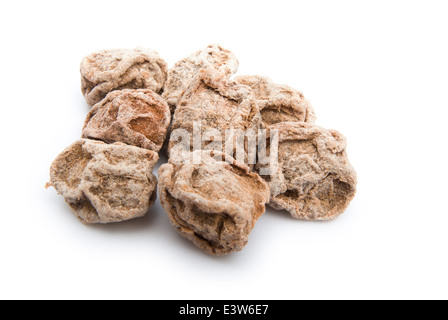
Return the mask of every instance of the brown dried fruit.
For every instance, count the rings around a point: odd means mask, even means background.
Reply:
[[[170,109],[164,100],[158,95],[149,89],[144,90],[123,90],[111,92],[100,102],[93,107],[86,119],[83,130],[83,138],[101,140],[108,143],[121,142],[158,152],[161,148],[165,140],[167,132],[171,119]]]
[[[269,186],[256,174],[251,172],[247,166],[225,158],[224,154],[202,151],[195,151],[196,156],[202,157],[202,162],[198,164],[186,163],[182,165],[177,165],[172,162],[162,165],[159,171],[159,193],[161,202],[173,225],[181,235],[209,254],[222,255],[242,250],[247,243],[249,235],[259,217],[265,212],[265,204],[269,199]]]
[[[293,217],[306,220],[330,220],[343,213],[355,196],[357,180],[356,172],[348,161],[346,150],[346,141],[344,136],[335,130],[327,130],[314,125],[303,123],[286,122],[273,125],[269,127],[269,134],[274,135],[273,130],[278,130],[279,136],[278,154],[279,170],[273,176],[263,176],[271,187],[271,199],[270,206],[279,210],[284,209],[290,212]],[[266,152],[272,151],[270,145]],[[258,170],[264,167],[259,165]]]
[[[192,147],[190,151],[197,149],[204,150],[213,145],[214,150],[225,151],[242,162],[249,163],[248,140],[256,141],[256,136],[261,123],[260,113],[249,87],[227,79],[226,76],[212,69],[201,69],[180,100],[174,116],[171,128],[172,132],[178,129],[186,130],[192,137],[190,143]],[[241,135],[230,136],[226,131],[231,129],[247,135],[243,146],[238,139]],[[199,147],[194,146],[193,140],[198,136],[197,124],[200,124],[200,133],[204,141]],[[172,135],[168,150],[170,155],[173,147],[177,145],[174,135]],[[244,160],[236,156],[241,149],[245,153]],[[213,131],[218,132],[219,136],[214,135],[207,137]]]
[[[156,51],[149,49],[143,49],[139,48],[133,50],[121,49],[109,50],[105,50],[91,54],[83,59],[81,64],[82,90],[88,104],[92,106],[99,102],[111,91],[126,89],[149,89],[157,93],[160,93],[166,81],[168,70],[166,62],[162,59]]]
[[[176,63],[169,71],[167,81],[164,88],[163,96],[167,101],[173,113],[183,92],[187,89],[199,70],[205,68],[212,68],[228,76],[229,77],[237,71],[238,67],[238,61],[234,54],[218,45],[211,45],[203,49],[198,51]]]
[[[303,122],[314,123],[316,119],[314,111],[309,101],[304,97],[302,93],[286,85],[275,84],[270,78],[258,76],[240,76],[235,78],[236,81],[252,88],[254,95],[259,107],[263,121],[266,126],[282,122]]]
[[[79,140],[62,152],[53,163],[50,170],[50,183],[65,199],[80,220],[85,224],[118,222],[144,216],[149,210],[156,198],[157,180],[152,171],[158,160],[158,154],[151,151],[118,143],[109,145],[99,141],[85,140]]]

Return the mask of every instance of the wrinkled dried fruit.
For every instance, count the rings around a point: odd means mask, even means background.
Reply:
[[[269,127],[270,135],[274,134],[272,130],[278,130],[279,137],[278,154],[278,160],[279,170],[271,176],[262,176],[269,183],[271,190],[271,199],[270,206],[279,210],[284,209],[290,212],[294,218],[309,220],[330,220],[344,212],[355,195],[356,191],[357,178],[356,173],[348,160],[346,150],[346,140],[340,133],[334,130],[327,130],[311,124],[292,122],[286,122],[273,125]],[[258,171],[263,166],[257,166]]]
[[[247,243],[249,235],[259,217],[265,212],[265,204],[269,199],[269,186],[256,174],[251,172],[247,166],[225,158],[224,154],[202,151],[195,151],[203,158],[200,164],[190,164],[176,165],[171,162],[163,165],[159,170],[159,192],[161,202],[173,225],[182,236],[191,241],[209,254],[220,255],[242,250]]]
[[[232,52],[223,48],[218,45],[211,45],[203,49],[198,51],[186,58],[179,61],[169,70],[167,82],[166,82],[163,96],[167,101],[173,113],[178,103],[178,100],[186,89],[188,88],[191,82],[202,67],[203,68],[212,68],[224,74],[228,77],[236,72],[238,68],[238,61]]]
[[[164,143],[171,118],[171,114],[168,106],[163,99],[152,91],[147,90],[123,90],[111,92],[99,103],[94,106],[88,115],[84,125],[83,134],[83,138],[101,140],[108,143],[121,142],[158,152]]]
[[[83,59],[81,65],[82,91],[88,104],[92,106],[99,102],[111,91],[126,89],[149,89],[157,93],[161,93],[167,77],[168,70],[166,62],[162,59],[156,51],[149,49],[143,49],[139,48],[133,50],[121,49],[109,50],[105,50],[91,54]]]
[[[249,87],[227,79],[226,76],[212,69],[202,69],[185,92],[180,100],[174,116],[171,128],[172,132],[178,129],[183,129],[191,135],[191,151],[211,149],[229,153],[230,155],[247,164],[249,159],[248,140],[256,141],[256,136],[261,123],[260,113]],[[173,147],[177,145],[175,135],[171,135],[171,139],[168,150],[170,155]],[[245,155],[243,160],[235,156],[242,148]],[[194,145],[194,140],[200,137],[203,141],[198,147]],[[240,135],[234,134],[234,136],[229,135],[227,131],[231,129],[235,132],[239,129]],[[244,145],[238,140],[241,135],[246,133]],[[212,135],[213,131],[220,135]]]
[[[316,119],[314,111],[311,105],[301,92],[294,89],[286,85],[277,84],[268,78],[259,76],[240,76],[235,78],[236,81],[252,88],[254,95],[259,107],[263,121],[266,126],[282,122],[303,122],[314,123]]]
[[[157,180],[152,171],[158,159],[158,154],[151,151],[118,143],[109,145],[99,141],[85,140],[79,140],[60,154],[53,163],[50,170],[50,183],[65,199],[80,220],[86,224],[118,222],[144,216],[149,210],[156,198]]]

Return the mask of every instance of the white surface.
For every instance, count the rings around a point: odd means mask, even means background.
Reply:
[[[1,187],[0,258],[0,298],[34,298],[241,299],[341,299],[448,298],[447,254],[448,234],[447,186],[448,44],[446,37],[448,26],[446,1],[218,1],[129,1],[48,1],[2,2],[0,6],[1,48],[1,165],[3,176]],[[179,59],[211,43],[219,43],[236,54],[240,62],[239,74],[262,74],[302,90],[314,105],[320,125],[337,129],[347,135],[349,156],[359,175],[359,192],[346,213],[335,221],[324,223],[302,222],[270,210],[259,220],[244,251],[227,257],[209,257],[182,238],[173,230],[159,203],[145,219],[107,226],[85,226],[76,220],[62,198],[52,189],[44,190],[51,162],[62,150],[78,138],[88,109],[80,92],[79,63],[83,56],[98,49],[142,46],[156,49],[171,66]]]

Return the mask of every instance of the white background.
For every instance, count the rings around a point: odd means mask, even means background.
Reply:
[[[1,57],[1,143],[0,298],[5,299],[322,299],[448,299],[447,121],[448,109],[448,7],[446,1],[168,1],[90,1],[2,1],[0,5]],[[44,190],[50,164],[63,149],[79,138],[84,118],[89,110],[80,92],[79,62],[83,56],[99,49],[145,47],[156,49],[171,67],[178,60],[212,43],[218,43],[233,51],[240,60],[239,74],[260,74],[302,90],[317,112],[319,125],[339,130],[347,136],[349,157],[359,175],[359,192],[346,213],[335,221],[323,223],[296,221],[285,213],[269,210],[258,222],[244,251],[224,257],[210,257],[176,234],[158,202],[146,218],[119,224],[100,226],[86,226],[77,221],[64,201],[53,189]]]

